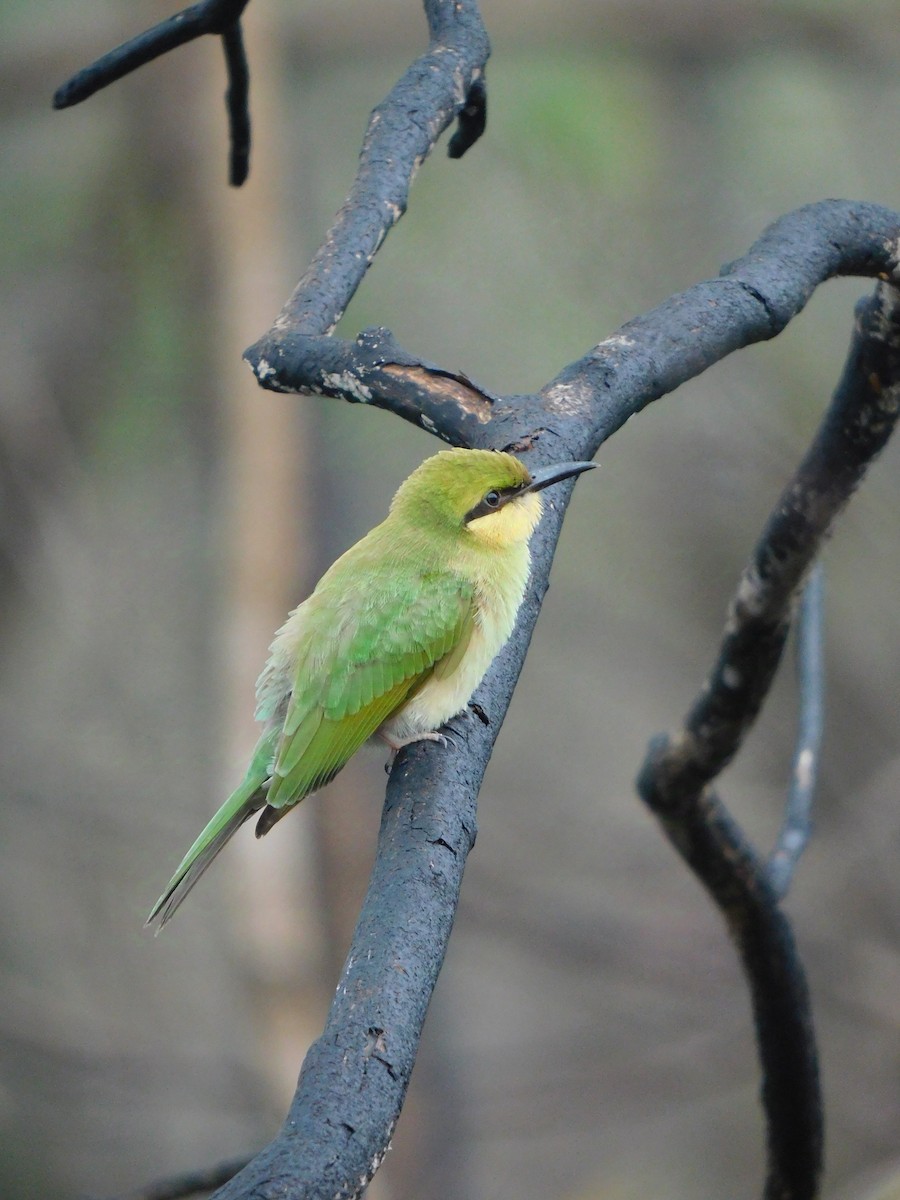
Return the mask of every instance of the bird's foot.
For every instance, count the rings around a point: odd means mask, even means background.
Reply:
[[[379,731],[377,735],[381,740],[389,746],[392,752],[392,758],[402,748],[420,741],[435,741],[444,745],[448,745],[448,739],[445,734],[438,731],[429,731],[401,739],[396,739],[383,732]]]
[[[389,733],[378,731],[378,736],[385,744],[390,746],[390,756],[384,766],[385,772],[389,774],[395,759],[404,746],[409,746],[417,742],[436,742],[440,745],[445,746],[453,745],[451,735],[457,732],[445,724],[443,733],[438,730],[429,730],[425,733],[415,733],[411,738],[392,738]]]

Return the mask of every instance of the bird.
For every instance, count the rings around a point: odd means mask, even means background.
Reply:
[[[542,513],[542,490],[595,467],[593,462],[571,461],[531,470],[510,452],[457,448],[437,452],[420,464],[396,491],[386,518],[339,558],[277,632],[256,688],[256,718],[263,728],[243,780],[196,838],[145,922],[162,929],[227,842],[257,812],[256,836],[264,835],[301,800],[328,784],[366,741],[377,738],[395,752],[418,740],[447,740],[439,728],[462,711],[513,629],[530,574],[529,541]]]

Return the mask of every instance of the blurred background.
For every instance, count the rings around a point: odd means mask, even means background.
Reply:
[[[260,392],[239,354],[268,327],[347,193],[368,114],[427,40],[415,0],[253,3],[246,14],[255,142],[249,184],[227,188],[222,48],[212,38],[178,51],[68,112],[51,112],[52,90],[80,66],[173,11],[167,0],[0,0],[3,145],[0,329],[0,1192],[9,1199],[108,1194],[259,1148],[278,1130],[307,1044],[319,1033],[367,880],[385,787],[380,754],[370,750],[263,842],[239,836],[160,940],[141,931],[146,912],[202,824],[232,786],[254,737],[252,688],[274,630],[333,558],[382,516],[397,484],[438,443],[379,410]],[[677,724],[713,659],[730,594],[767,514],[813,431],[841,369],[862,280],[830,283],[777,341],[741,352],[629,423],[601,452],[602,470],[576,490],[533,648],[481,793],[479,838],[395,1147],[370,1193],[381,1200],[633,1200],[748,1200],[760,1193],[763,1160],[758,1077],[747,995],[721,923],[636,798],[632,782],[650,735]],[[535,389],[630,317],[718,270],[787,209],[834,195],[900,205],[897,4],[856,0],[642,0],[638,2],[485,0],[491,42],[488,133],[460,163],[437,148],[339,332],[384,323],[406,348],[504,393]],[[827,739],[815,836],[788,901],[813,988],[828,1111],[826,1197],[887,1197],[900,1164],[900,783],[898,446],[884,454],[827,548]],[[721,791],[763,849],[777,833],[795,726],[793,675],[787,662],[769,707]]]

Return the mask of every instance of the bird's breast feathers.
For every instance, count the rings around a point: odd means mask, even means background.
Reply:
[[[524,543],[513,552],[505,554],[504,571],[493,571],[478,581],[475,592],[475,624],[468,645],[455,670],[447,676],[435,671],[404,706],[383,723],[380,730],[394,740],[401,741],[437,729],[464,708],[492,662],[511,634],[527,583],[530,569],[530,556]]]

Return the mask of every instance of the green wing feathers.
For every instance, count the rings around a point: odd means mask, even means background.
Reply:
[[[295,735],[285,738],[282,750],[274,766],[272,780],[266,799],[269,806],[276,809],[292,805],[327,784],[388,717],[403,704],[419,681],[414,675],[402,680],[364,706],[337,719],[333,717],[322,708],[318,708],[303,721]],[[314,726],[313,736],[307,736]]]
[[[364,610],[336,631],[330,670],[314,678],[304,662],[299,663],[266,802],[274,809],[292,805],[331,780],[357,751],[391,715],[401,708],[444,661],[465,649],[474,626],[475,612],[471,587],[459,578],[443,573],[408,579],[406,588],[399,586],[395,575],[389,581],[390,591],[373,586]],[[304,659],[316,656],[313,643]]]
[[[476,623],[473,589],[466,581],[445,571],[400,573],[395,562],[384,568],[352,561],[352,550],[328,572],[313,595],[294,612],[273,642],[271,658],[259,680],[257,717],[267,724],[242,784],[217,812],[192,846],[147,920],[164,926],[224,845],[250,816],[263,808],[256,834],[264,834],[289,808],[329,782],[389,717],[399,710],[434,673],[445,677],[458,667]],[[352,587],[346,568],[356,571]],[[366,582],[364,591],[359,586],[360,573]]]

